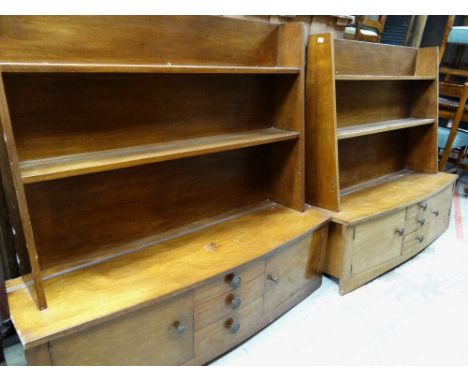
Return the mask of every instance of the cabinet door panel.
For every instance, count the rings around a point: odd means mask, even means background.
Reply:
[[[380,218],[370,220],[360,224],[355,227],[352,243],[352,276],[372,269],[401,254],[403,236],[398,233],[398,231],[404,229],[406,210],[402,210]]]
[[[316,282],[321,276],[319,272],[322,253],[323,241],[326,240],[326,228],[323,228],[310,235],[299,240],[295,243],[281,251],[270,256],[266,261],[264,306],[263,313],[267,314],[302,288],[312,282]]]
[[[194,357],[193,342],[193,317],[192,296],[191,292],[145,308],[141,309],[96,326],[66,337],[50,342],[50,352],[53,365],[178,365]],[[184,329],[182,333],[182,327],[177,328],[177,321]]]

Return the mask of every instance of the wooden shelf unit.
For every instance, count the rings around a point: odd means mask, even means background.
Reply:
[[[304,99],[305,31],[303,23],[274,25],[217,17],[2,17],[0,43],[0,116],[5,141],[1,151],[3,181],[10,205],[19,261],[26,271],[23,277],[9,282],[9,300],[13,318],[30,364],[202,364],[213,358],[259,330],[320,286],[319,263],[325,247],[329,215],[304,205]],[[226,299],[239,296],[247,296],[240,310]],[[223,312],[210,315],[218,321],[207,320],[205,311]]]
[[[331,34],[318,34],[309,37],[308,48],[306,93],[306,199],[309,203],[334,212],[330,229],[330,237],[324,271],[340,279],[340,293],[346,293],[360,286],[419,252],[447,228],[452,186],[456,177],[445,174],[437,174],[438,76],[438,48],[412,48],[345,40],[333,40]],[[418,227],[411,219],[426,212],[418,210],[418,202],[434,207],[434,214],[418,218],[425,226]],[[411,250],[405,250],[405,243],[416,238],[424,238],[424,246],[408,244]],[[426,230],[429,225],[434,228],[425,235],[415,228]]]

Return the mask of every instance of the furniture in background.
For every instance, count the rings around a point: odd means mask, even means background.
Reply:
[[[468,77],[468,68],[462,60],[466,45],[468,45],[468,28],[467,23],[468,19],[464,16],[464,26],[454,26],[455,16],[452,15],[448,16],[444,32],[440,46],[439,51],[440,69],[440,73],[444,74],[444,81],[451,81],[455,77]],[[448,60],[446,53],[448,44],[449,44],[455,47],[455,53],[452,59]]]
[[[437,115],[438,63],[437,48],[423,48],[419,49],[346,40],[334,40],[330,34],[309,35],[307,67],[306,100],[306,202],[334,212],[329,230],[329,239],[323,271],[339,279],[341,294],[349,292],[414,256],[447,229],[455,175],[437,172]]]
[[[458,173],[462,168],[464,159],[465,159],[468,147],[468,131],[460,128],[461,121],[468,121],[468,107],[467,103],[468,95],[468,82],[463,85],[441,82],[439,85],[439,113],[440,117],[451,121],[451,127],[438,127],[438,147],[442,152],[439,162],[439,171],[453,171]],[[458,154],[453,167],[449,169],[446,169],[450,154],[453,150],[457,150]]]
[[[271,23],[275,24],[291,22],[302,22],[306,24],[306,28],[309,34],[312,34],[322,32],[330,32],[337,38],[342,38],[346,27],[354,20],[354,17],[349,15],[281,15],[283,16],[275,15],[264,15],[258,16],[250,15],[234,16],[231,15],[223,17],[246,19],[258,22]]]
[[[31,275],[7,281],[10,311],[30,364],[75,365],[204,364],[255,333],[318,288],[321,283],[320,265],[326,244],[329,217],[324,211],[304,205],[304,99],[305,31],[303,23],[269,24],[218,17],[33,17],[0,17],[0,110],[4,142],[2,164],[12,217],[21,263],[31,262]]]
[[[0,263],[0,363],[5,362],[4,348],[3,345],[4,333],[6,333],[6,326],[4,326],[4,322],[7,322],[9,319],[9,313],[5,283],[3,268]]]
[[[358,15],[354,16],[354,20],[353,24],[345,28],[344,37],[345,39],[349,39],[363,41],[379,43],[384,29],[385,25],[386,16],[382,15],[376,16],[370,16]]]

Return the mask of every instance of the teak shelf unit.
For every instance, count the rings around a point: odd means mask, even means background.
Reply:
[[[37,17],[2,17],[0,21],[0,111],[3,134],[2,163],[3,182],[9,200],[12,226],[23,278],[8,281],[8,296],[13,320],[30,364],[203,364],[261,329],[321,285],[320,264],[327,240],[329,214],[304,205],[304,77],[306,34],[303,23],[274,25],[217,17]]]
[[[452,187],[456,177],[448,174],[437,174],[438,74],[438,48],[412,48],[345,40],[334,40],[329,33],[310,36],[308,42],[306,92],[306,200],[311,204],[334,212],[331,223],[324,271],[339,279],[341,293],[349,292],[415,255],[441,234],[448,226]]]

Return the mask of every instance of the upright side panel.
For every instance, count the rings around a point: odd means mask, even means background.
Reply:
[[[304,105],[304,75],[306,34],[305,25],[301,23],[287,23],[280,26],[277,65],[280,66],[292,66],[301,68],[300,75],[282,76],[277,78],[276,103],[274,122],[275,127],[288,130],[300,132],[299,138],[294,141],[273,145],[272,150],[272,200],[299,211],[304,211]]]
[[[17,222],[21,226],[27,253],[29,254],[29,261],[31,269],[31,275],[33,283],[33,295],[40,309],[46,309],[47,305],[41,278],[36,247],[23,185],[21,178],[17,153],[9,113],[3,82],[3,76],[0,75],[0,127],[3,138],[0,145],[1,161],[2,179],[10,201],[12,210],[11,214],[21,221]],[[26,262],[26,259],[21,260]]]
[[[331,34],[317,34],[309,37],[309,41],[307,57],[306,104],[306,201],[311,204],[323,208],[339,212],[339,195],[338,162],[336,129],[335,73],[333,55],[333,40]]]
[[[422,48],[418,50],[415,67],[415,75],[434,75],[435,79],[431,81],[422,81],[414,85],[413,89],[411,111],[411,117],[424,118],[434,118],[435,122],[430,126],[421,127],[410,130],[408,145],[407,167],[414,170],[429,173],[436,173],[438,157],[437,154],[438,129],[438,47],[431,48]]]

